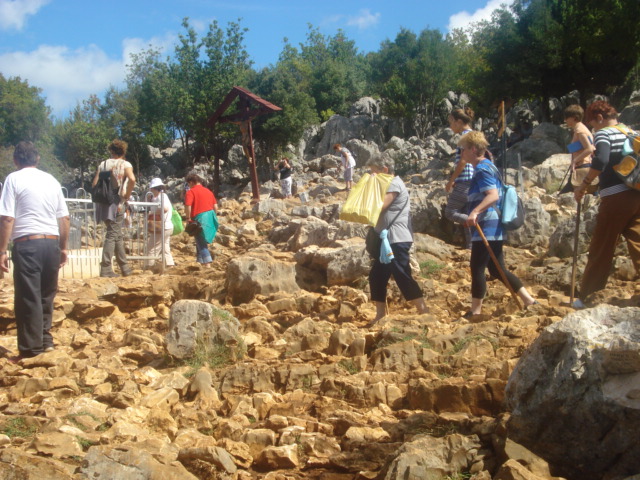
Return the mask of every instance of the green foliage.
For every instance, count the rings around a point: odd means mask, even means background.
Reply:
[[[347,372],[352,375],[358,373],[359,371],[358,367],[352,359],[343,359],[338,363],[338,367],[339,366]]]
[[[51,122],[49,118],[50,110],[45,103],[45,99],[41,97],[41,89],[29,86],[28,82],[16,77],[6,79],[0,72],[0,145],[5,147],[16,144],[23,140],[36,142],[45,136],[51,126]]]
[[[430,126],[429,120],[433,118],[439,101],[453,85],[457,66],[455,59],[457,52],[451,39],[443,37],[438,30],[423,30],[419,36],[403,27],[394,41],[385,41],[378,52],[370,56],[373,87],[384,99],[384,109],[387,114],[403,121],[405,125],[413,127],[419,136],[425,137]]]
[[[484,68],[477,71],[473,81],[482,100],[487,104],[505,98],[519,99],[532,97],[545,99],[551,96],[560,96],[576,88],[587,98],[591,93],[605,93],[622,83],[639,58],[640,32],[635,26],[640,12],[640,2],[600,1],[590,0],[518,0],[508,9],[504,7],[494,13],[491,21],[479,23],[472,32],[472,42]]]
[[[431,278],[434,276],[447,266],[437,262],[433,260],[427,260],[419,264],[421,276],[425,278]]]
[[[55,154],[71,167],[79,168],[83,179],[83,173],[96,169],[91,167],[94,163],[108,156],[107,147],[111,140],[117,136],[117,132],[104,118],[103,107],[97,96],[93,95],[78,104],[68,119],[55,124],[54,129]]]
[[[97,444],[97,443],[85,438],[80,436],[75,436],[76,439],[83,450],[84,451],[88,450],[88,448],[92,446]]]
[[[0,431],[4,434],[10,437],[30,438],[38,431],[38,427],[34,425],[29,423],[22,417],[12,417],[7,420]]]
[[[183,362],[191,368],[190,376],[196,373],[201,367],[206,365],[214,369],[220,368],[234,363],[243,358],[246,352],[246,347],[240,339],[237,346],[231,346],[211,341],[205,338],[198,339],[194,354]]]

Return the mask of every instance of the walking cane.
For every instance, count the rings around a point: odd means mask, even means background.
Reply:
[[[572,262],[571,284],[570,295],[570,305],[573,305],[575,294],[575,285],[576,273],[579,239],[579,234],[581,214],[582,198],[577,206],[576,225],[574,233],[573,257]]]
[[[479,224],[476,223],[476,227],[490,255],[490,256],[494,263],[501,276],[502,281],[506,285],[517,304],[519,309],[522,309],[517,293],[513,289],[508,280],[504,271],[501,267],[485,236]]]

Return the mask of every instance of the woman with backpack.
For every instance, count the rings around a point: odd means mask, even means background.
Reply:
[[[153,196],[151,202],[156,203],[156,207],[151,207],[149,217],[149,233],[147,243],[147,251],[149,256],[158,256],[164,249],[164,265],[168,267],[175,265],[174,261],[170,248],[170,241],[174,228],[172,220],[172,205],[168,195],[164,192],[166,187],[160,178],[153,178],[150,183],[149,188]],[[147,260],[145,263],[145,268],[150,269],[155,265],[155,260]],[[162,230],[164,230],[164,243],[163,241]]]
[[[100,163],[92,183],[94,188],[107,181],[112,184],[115,194],[113,199],[100,200],[94,199],[96,222],[105,222],[106,230],[100,267],[100,277],[118,277],[118,274],[113,271],[112,260],[114,253],[122,275],[129,276],[133,272],[128,262],[125,248],[123,228],[124,224],[124,217],[128,201],[136,181],[132,165],[125,158],[128,145],[125,141],[114,139],[108,147],[111,157]]]
[[[485,272],[487,268],[492,276],[503,281],[501,273],[493,262],[490,254],[476,226],[479,225],[488,243],[511,287],[523,301],[525,306],[537,303],[523,285],[519,278],[506,269],[504,262],[503,247],[504,234],[500,216],[495,206],[501,202],[502,185],[497,168],[493,164],[485,155],[489,143],[481,132],[472,131],[464,135],[458,143],[461,153],[461,159],[474,167],[474,173],[468,191],[468,217],[465,225],[471,228],[471,258],[470,263],[472,278],[471,292],[472,294],[471,309],[462,316],[467,319],[481,313],[483,301],[486,293],[486,283]]]
[[[624,235],[627,241],[628,250],[636,271],[640,273],[640,191],[629,188],[615,171],[614,167],[623,160],[623,147],[627,139],[627,132],[632,132],[629,128],[618,122],[618,114],[614,107],[601,99],[588,105],[585,115],[586,123],[592,127],[595,132],[594,138],[595,152],[589,170],[580,186],[576,187],[574,195],[576,201],[581,202],[589,185],[598,177],[600,202],[594,230],[589,248],[588,259],[583,275],[579,293],[580,297],[573,302],[575,308],[584,308],[587,296],[605,287],[608,279],[615,251],[620,235]]]

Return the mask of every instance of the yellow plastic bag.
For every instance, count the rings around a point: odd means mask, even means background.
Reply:
[[[375,226],[380,215],[384,197],[391,181],[394,175],[384,174],[369,175],[368,173],[363,175],[356,185],[352,189],[345,203],[342,208],[339,218],[343,220]]]

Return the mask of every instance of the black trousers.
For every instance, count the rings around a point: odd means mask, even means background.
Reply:
[[[471,288],[472,298],[483,299],[486,293],[486,282],[485,271],[487,268],[492,276],[502,281],[502,277],[499,272],[490,256],[490,254],[483,241],[473,241],[472,245],[470,265],[472,277],[472,284]],[[516,292],[523,287],[523,283],[514,274],[507,270],[504,263],[503,248],[503,241],[488,241],[490,246],[512,288]]]
[[[423,293],[418,284],[412,277],[410,263],[410,256],[409,252],[412,244],[411,242],[405,242],[403,243],[394,243],[390,245],[394,255],[394,259],[388,264],[383,264],[376,258],[369,274],[369,281],[371,293],[371,300],[378,302],[386,302],[387,286],[390,278],[392,275],[402,294],[407,301],[415,300],[422,297]]]
[[[18,334],[18,348],[21,355],[25,357],[30,357],[43,353],[44,349],[53,346],[53,339],[50,333],[52,323],[53,303],[58,284],[58,274],[60,263],[60,254],[59,241],[55,239],[37,239],[14,243],[12,251],[13,272],[15,296],[14,301],[15,315]]]

